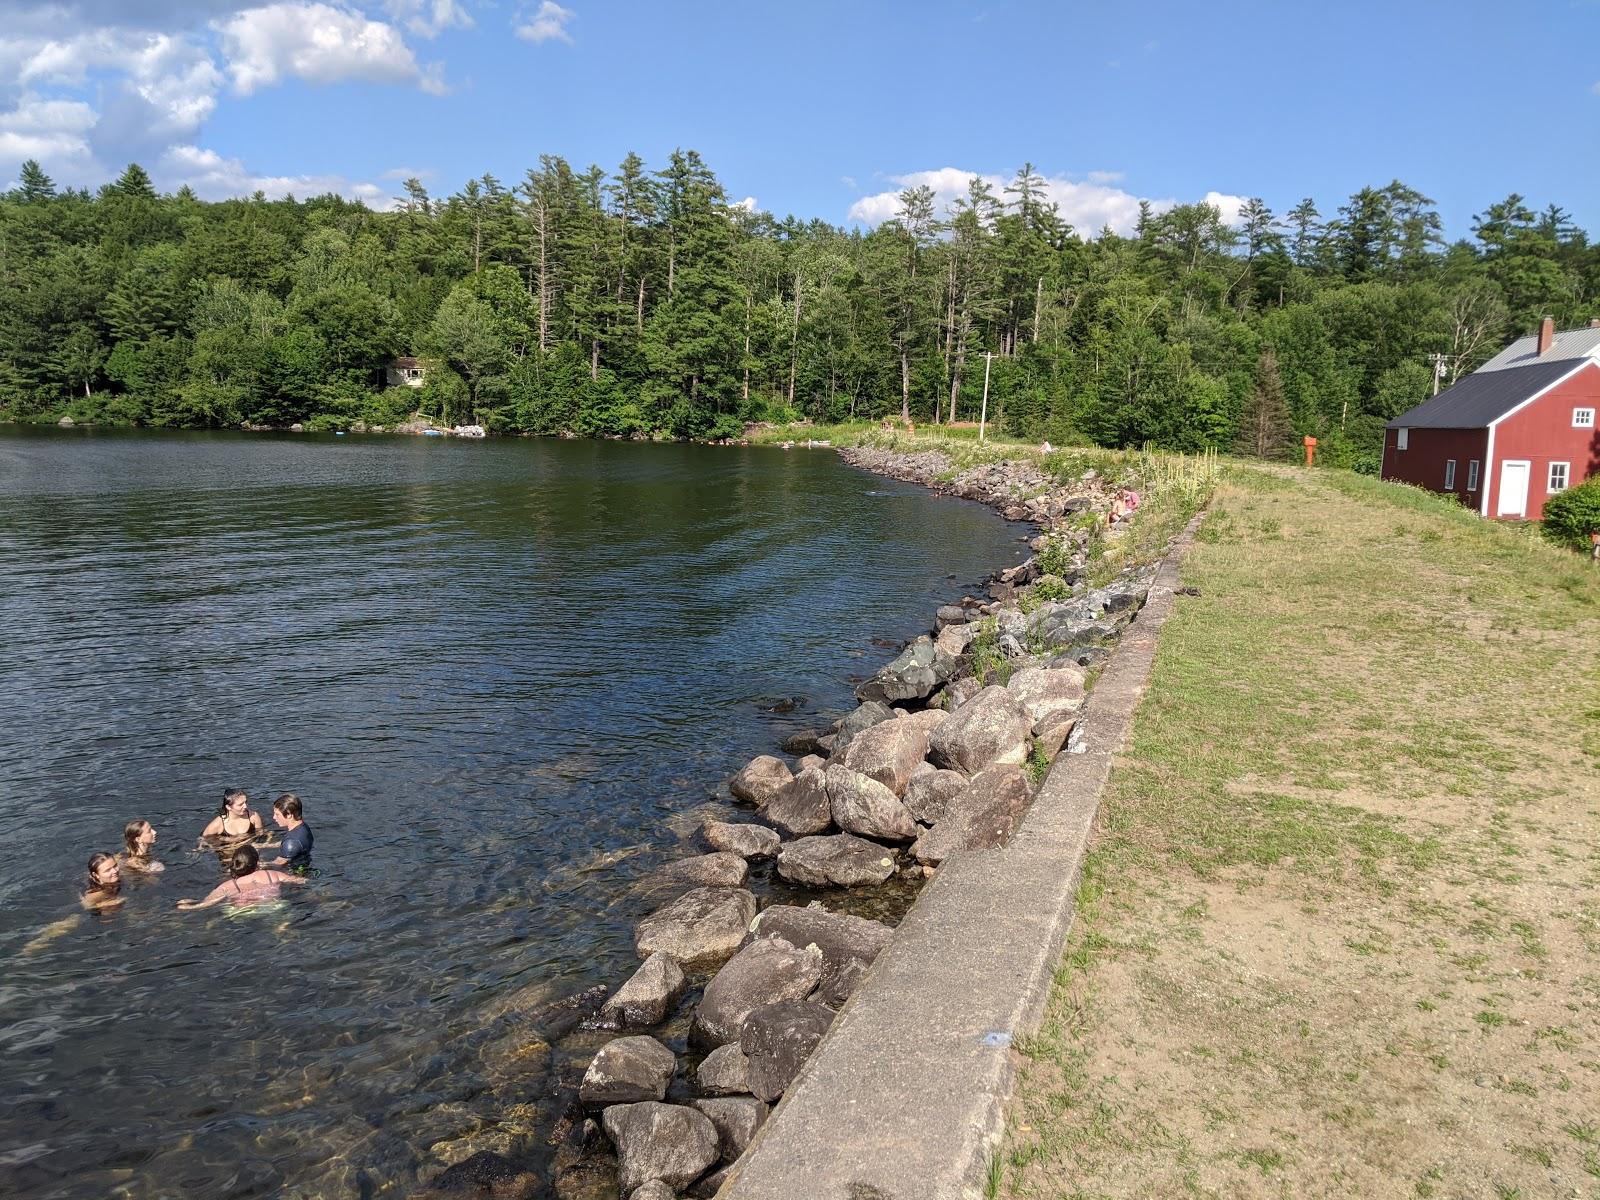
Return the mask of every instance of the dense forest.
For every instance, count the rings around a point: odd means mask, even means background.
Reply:
[[[1252,199],[1232,226],[1206,203],[1143,212],[1132,236],[1066,225],[1029,165],[997,194],[979,178],[947,215],[926,188],[905,190],[897,218],[867,233],[734,206],[696,152],[676,152],[658,173],[631,154],[613,174],[546,156],[513,188],[488,175],[441,200],[411,179],[395,211],[377,212],[335,196],[202,202],[186,190],[163,197],[138,165],[96,192],[57,189],[36,162],[0,200],[0,418],[198,426],[395,424],[411,413],[510,432],[722,437],[752,420],[902,417],[919,423],[974,420],[991,352],[990,418],[1009,433],[1068,442],[1283,452],[1299,434],[1317,434],[1331,460],[1357,465],[1377,448],[1383,422],[1477,365],[1545,313],[1566,327],[1590,318],[1600,286],[1600,252],[1557,206],[1536,212],[1517,194],[1488,206],[1473,222],[1471,239],[1446,244],[1432,200],[1399,182],[1362,190],[1328,213],[1308,198],[1281,216]],[[426,387],[383,389],[381,365],[399,354],[428,359]]]

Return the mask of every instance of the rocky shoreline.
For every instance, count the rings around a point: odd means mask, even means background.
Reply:
[[[1144,603],[1156,567],[1136,564],[1096,586],[1095,547],[1122,532],[1105,528],[1113,490],[1094,470],[1065,483],[1031,462],[1007,461],[956,472],[942,453],[842,449],[845,460],[863,469],[992,506],[1008,519],[1034,523],[1033,557],[993,577],[986,594],[939,608],[933,626],[855,690],[860,705],[827,728],[786,738],[780,756],[759,754],[731,778],[728,791],[749,819],[706,821],[699,832],[707,852],[668,864],[657,877],[678,894],[635,926],[634,945],[643,965],[614,991],[584,993],[563,1010],[568,1022],[618,1034],[595,1053],[550,1141],[556,1147],[548,1179],[494,1152],[480,1151],[440,1172],[420,1196],[647,1200],[713,1196],[894,933],[890,925],[829,908],[828,895],[930,877],[952,854],[1004,845],[1016,830],[1051,762],[1070,742],[1079,711],[1111,647]],[[748,885],[751,862],[766,860],[785,883],[817,892],[808,905],[760,902]],[[667,1025],[687,1030],[688,1063],[661,1040]]]

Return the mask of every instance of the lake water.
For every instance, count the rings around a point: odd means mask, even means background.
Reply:
[[[644,883],[661,862],[693,852],[700,818],[735,811],[713,795],[745,759],[848,709],[850,683],[891,656],[872,639],[902,640],[926,627],[933,609],[1019,556],[1018,532],[989,510],[856,472],[828,451],[612,443],[0,430],[0,819],[5,849],[0,895],[0,1193],[11,1197],[400,1195],[464,1149],[498,1149],[543,1168],[544,1136],[597,1036],[560,1038],[544,1053],[530,1010],[590,986],[619,984],[635,966],[630,927],[664,898]],[[246,787],[263,818],[280,791],[299,793],[316,836],[317,879],[278,912],[174,911],[220,881],[217,857],[191,849],[227,785]],[[153,821],[166,874],[125,885],[126,904],[113,915],[81,915],[76,900],[90,852],[115,850],[131,817]],[[784,894],[759,871],[758,892]]]

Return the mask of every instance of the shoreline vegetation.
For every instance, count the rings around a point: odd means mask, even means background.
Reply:
[[[546,1179],[528,1154],[526,1122],[508,1112],[509,1139],[496,1130],[433,1147],[423,1195],[443,1199],[463,1188],[493,1185],[496,1195],[529,1197],[549,1191],[565,1200],[713,1195],[893,933],[892,925],[853,914],[861,897],[880,889],[917,890],[951,853],[1003,844],[1020,822],[1122,630],[1136,619],[1159,558],[1220,478],[1216,458],[1083,450],[1044,454],[1036,449],[879,433],[878,442],[839,449],[854,466],[992,506],[1009,519],[1033,524],[1032,557],[993,576],[986,593],[940,608],[931,628],[855,691],[861,705],[828,727],[786,738],[780,755],[760,753],[730,779],[728,805],[698,827],[706,853],[666,864],[655,877],[668,899],[635,925],[638,972],[614,989],[595,988],[563,1006],[564,1019],[595,1047],[567,1082]],[[814,899],[762,905],[761,881],[774,876]],[[1108,528],[1111,501],[1122,488],[1138,488],[1142,501],[1131,517]],[[760,432],[781,443],[783,429]]]
[[[215,428],[391,429],[420,416],[437,426],[482,425],[488,432],[713,440],[737,436],[748,422],[880,420],[943,426],[977,416],[986,386],[994,430],[1028,441],[1281,455],[1312,434],[1326,464],[1374,469],[1383,422],[1426,397],[1436,380],[1451,383],[1546,314],[1570,328],[1591,318],[1600,288],[1600,251],[1555,203],[1540,210],[1515,193],[1476,214],[1470,236],[1447,244],[1433,201],[1398,181],[1277,214],[1253,198],[1230,220],[1209,203],[1143,208],[1131,233],[1073,228],[1061,220],[1030,163],[998,190],[979,179],[945,212],[927,187],[906,188],[893,217],[869,231],[763,213],[735,203],[696,151],[677,150],[655,171],[633,154],[611,171],[546,155],[514,182],[483,175],[445,198],[408,179],[390,212],[335,197],[202,201],[186,190],[163,196],[136,163],[96,192],[58,189],[39,162],[24,163],[17,186],[0,195],[0,421]]]

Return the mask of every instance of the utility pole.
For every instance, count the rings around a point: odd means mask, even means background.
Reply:
[[[985,438],[987,400],[992,360],[995,355],[991,352],[985,352],[986,361],[982,403],[980,418],[980,432],[979,441],[983,442]]]
[[[1451,356],[1441,353],[1433,353],[1428,356],[1433,366],[1433,395],[1438,395],[1443,374],[1445,369],[1445,365]]]

